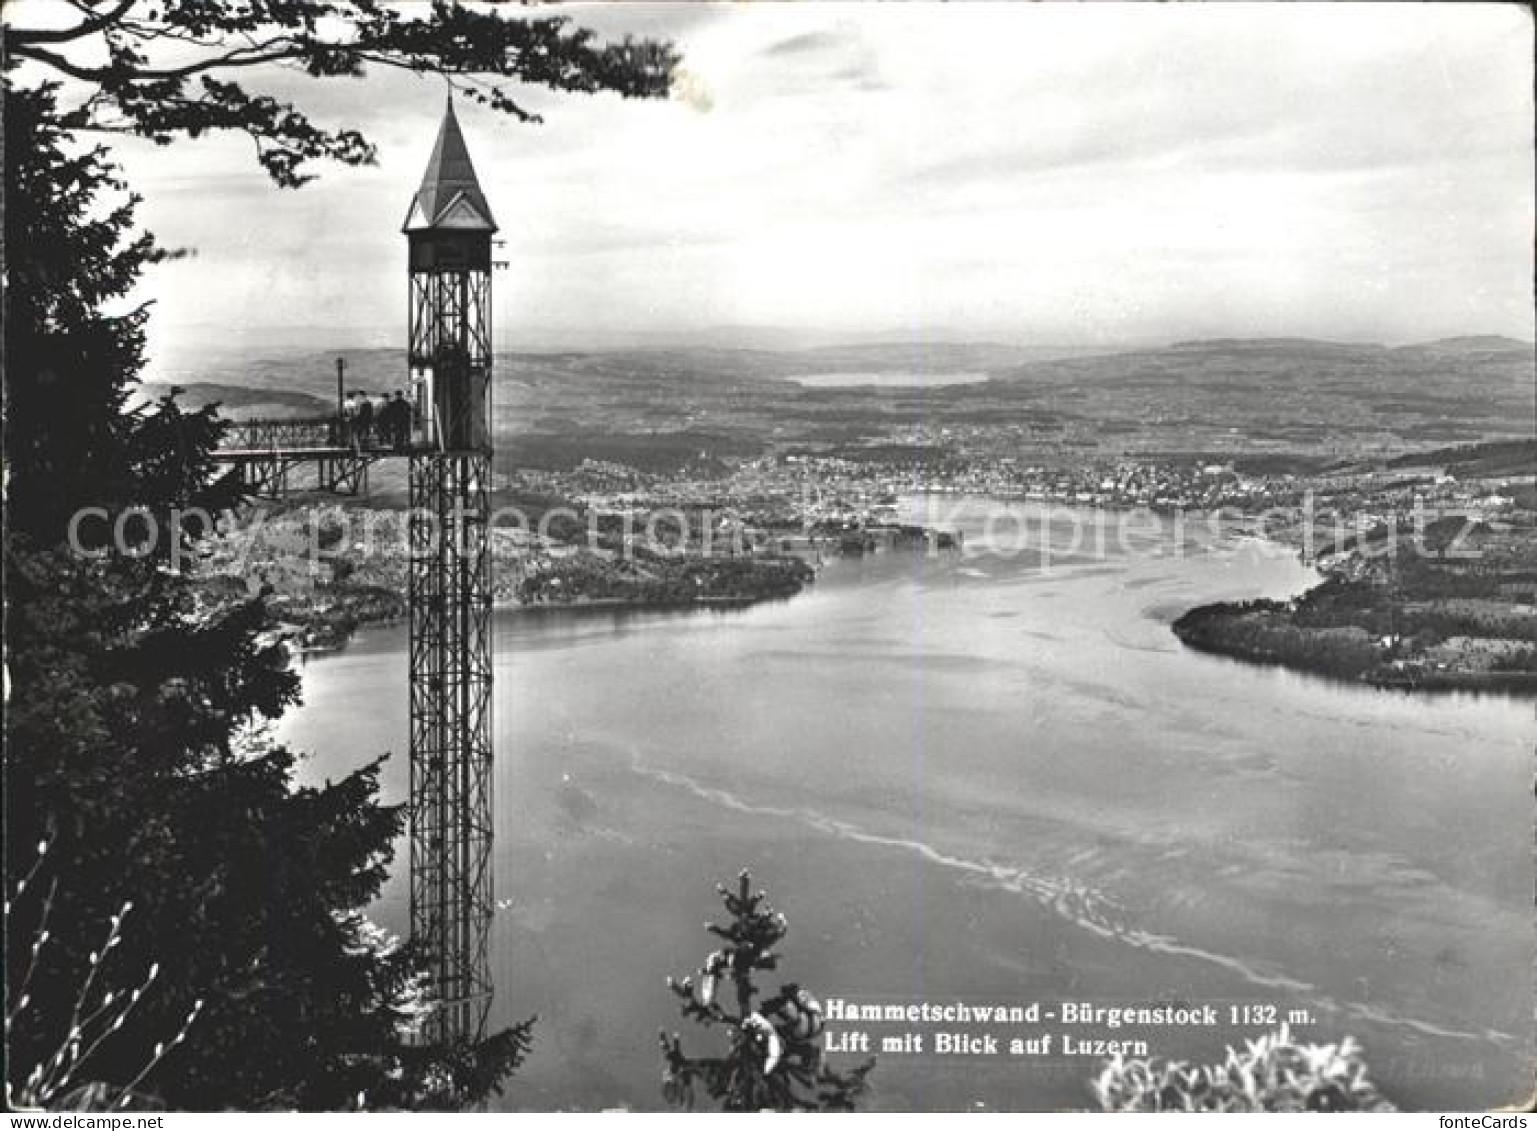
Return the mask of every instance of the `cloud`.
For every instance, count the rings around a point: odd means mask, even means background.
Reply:
[[[833,83],[841,84],[858,91],[872,93],[891,91],[895,88],[880,76],[878,69],[867,62],[861,62],[841,69],[830,76]]]
[[[513,264],[498,280],[501,325],[655,329],[728,322],[844,328],[945,323],[978,333],[1070,339],[1088,324],[1146,337],[1219,319],[1241,333],[1259,326],[1303,334],[1356,333],[1389,341],[1486,327],[1532,336],[1532,26],[1523,13],[1493,5],[729,5],[575,7],[576,22],[677,38],[687,68],[673,100],[652,103],[528,92],[547,123],[529,128],[469,105],[460,114]],[[131,149],[131,180],[146,196],[145,216],[166,243],[197,246],[200,259],[158,274],[162,315],[182,321],[236,321],[258,307],[266,320],[379,326],[397,317],[404,270],[399,221],[432,144],[443,85],[382,69],[358,83],[318,83],[282,73],[279,90],[331,126],[358,126],[380,146],[376,169],[324,169],[321,181],[295,194],[269,189],[241,138]]]
[[[704,79],[684,66],[679,66],[673,74],[671,94],[673,98],[684,103],[705,114],[714,108],[714,100]]]
[[[774,43],[763,50],[762,54],[766,57],[779,58],[798,55],[811,54],[837,49],[846,43],[844,38],[829,31],[814,31],[798,34]]]

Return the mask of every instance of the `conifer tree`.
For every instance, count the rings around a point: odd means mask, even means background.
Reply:
[[[48,873],[6,911],[9,1000],[28,999],[7,1025],[7,1064],[14,1096],[26,1096],[26,1078],[77,1039],[83,1001],[127,993],[152,968],[156,983],[71,1069],[71,1079],[96,1085],[95,1094],[197,1108],[387,1106],[450,1107],[484,1097],[527,1048],[529,1030],[519,1026],[473,1048],[417,1049],[406,1041],[421,999],[411,950],[385,941],[361,913],[381,887],[404,814],[379,803],[377,761],[323,788],[294,788],[294,754],[266,738],[260,726],[296,703],[298,686],[260,598],[210,605],[168,561],[202,525],[173,520],[176,510],[218,510],[232,498],[207,459],[221,427],[213,412],[182,413],[173,398],[137,411],[126,407],[141,363],[143,310],[111,310],[158,255],[152,239],[133,230],[134,203],[101,150],[74,151],[52,115],[52,90],[10,90],[6,102],[6,630],[8,689],[5,782],[7,863],[25,868],[40,843],[50,846]],[[108,947],[100,935],[128,904],[134,911]],[[77,548],[69,548],[71,518],[94,506],[102,513],[77,526]],[[144,509],[114,537],[112,517]]]
[[[684,1053],[680,1034],[661,1033],[664,1096],[672,1105],[693,1109],[700,1090],[725,1111],[851,1111],[866,1091],[873,1060],[848,1071],[835,1070],[825,1060],[820,1041],[824,1023],[819,1001],[796,983],[782,984],[774,994],[760,1000],[757,975],[778,969],[780,956],[774,949],[788,933],[788,921],[768,904],[765,891],[752,891],[749,872],[741,872],[735,889],[717,885],[730,919],[726,925],[706,924],[725,945],[709,954],[695,976],[667,980],[684,1017],[708,1028],[724,1028],[727,1047],[721,1056],[692,1057]]]

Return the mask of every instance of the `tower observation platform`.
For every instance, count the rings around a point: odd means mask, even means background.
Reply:
[[[412,939],[427,963],[433,1007],[422,1029],[425,1041],[475,1039],[484,1028],[492,994],[488,949],[492,913],[492,591],[488,534],[492,445],[492,240],[498,228],[479,182],[450,99],[420,186],[411,201],[402,230],[408,240],[407,398],[391,415],[395,426],[381,434],[359,428],[344,410],[343,369],[338,361],[337,412],[326,416],[239,421],[230,426],[214,459],[238,470],[248,494],[275,498],[306,488],[341,494],[364,493],[371,464],[391,458],[407,460],[409,491],[410,914]]]

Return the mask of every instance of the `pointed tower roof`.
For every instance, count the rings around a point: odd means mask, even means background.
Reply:
[[[402,230],[408,233],[436,229],[495,232],[497,227],[488,203],[481,189],[449,96],[435,146],[429,159],[421,185],[414,199]]]

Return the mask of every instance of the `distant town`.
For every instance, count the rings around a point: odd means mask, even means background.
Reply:
[[[1373,462],[1214,456],[1084,459],[1060,466],[968,452],[955,442],[940,456],[911,461],[889,438],[868,446],[868,456],[814,454],[790,445],[768,454],[693,462],[666,472],[590,457],[565,470],[518,469],[497,474],[492,542],[498,603],[506,606],[743,604],[795,595],[830,556],[890,550],[963,551],[959,531],[899,522],[899,503],[915,495],[970,496],[1084,512],[1144,510],[1156,515],[1219,516],[1233,533],[1269,538],[1318,568],[1326,583],[1295,603],[1193,609],[1174,629],[1192,647],[1389,686],[1537,688],[1537,502],[1529,469],[1537,455],[1533,441],[1504,441],[1431,450]],[[301,647],[334,647],[359,625],[399,617],[405,574],[402,511],[360,499],[340,503],[318,497],[282,503],[260,527],[235,529],[211,545],[208,576],[212,585],[269,584]],[[298,551],[313,543],[321,552],[313,562]]]

